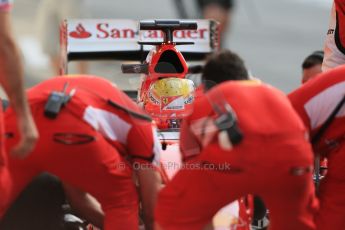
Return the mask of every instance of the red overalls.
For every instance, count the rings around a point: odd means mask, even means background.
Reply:
[[[165,230],[199,230],[209,223],[216,212],[221,208],[242,196],[249,194],[254,194],[261,197],[270,211],[271,230],[304,230],[315,229],[313,217],[316,206],[312,178],[312,170],[313,158],[310,145],[306,139],[304,126],[300,119],[283,93],[269,86],[247,81],[235,82],[230,81],[215,87],[203,96],[196,100],[194,113],[183,122],[181,133],[181,150],[184,158],[189,159],[185,166],[160,193],[155,213],[157,223]],[[237,115],[239,126],[244,136],[243,142],[227,151],[219,147],[216,133],[208,123],[215,114],[210,103],[217,104],[222,101],[229,103]]]
[[[345,136],[345,106],[343,106],[321,139],[314,147],[315,152],[328,158],[328,168],[326,178],[321,181],[319,194],[320,198],[320,211],[316,217],[316,222],[318,229],[322,230],[335,229],[345,229],[345,172],[344,168],[345,156],[345,144],[344,140]],[[302,86],[290,94],[289,98],[297,112],[301,117],[308,128],[312,137],[324,123],[344,96],[345,92],[345,67],[343,66],[326,72]]]
[[[141,161],[156,162],[158,141],[151,123],[131,116],[125,112],[110,106],[106,101],[110,99],[125,108],[140,114],[144,114],[133,101],[108,81],[95,77],[82,76],[74,78],[60,77],[44,82],[28,91],[28,97],[32,112],[40,134],[40,138],[33,152],[26,158],[22,160],[14,159],[9,159],[9,168],[13,183],[13,189],[8,204],[9,205],[28,183],[38,174],[45,171],[54,174],[67,183],[91,194],[100,202],[105,213],[105,229],[111,230],[116,229],[138,229],[138,199],[135,184],[132,178],[132,168],[130,163]],[[61,91],[64,87],[68,81],[66,93],[75,92],[71,99],[58,115],[56,119],[49,119],[44,114],[44,107],[51,90]],[[16,129],[15,116],[10,108],[6,113],[6,131],[8,138],[6,148],[10,149],[18,140],[18,133]]]

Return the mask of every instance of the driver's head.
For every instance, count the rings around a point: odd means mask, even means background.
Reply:
[[[225,50],[215,53],[209,57],[203,69],[202,75],[202,79],[205,85],[206,89],[209,89],[216,85],[226,81],[233,80],[248,80],[249,78],[248,72],[242,59],[236,54],[228,50]]]

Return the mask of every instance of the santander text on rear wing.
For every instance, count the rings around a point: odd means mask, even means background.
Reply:
[[[138,60],[143,56],[143,52],[148,52],[154,47],[150,45],[141,45],[137,42],[163,42],[163,31],[151,30],[139,31],[139,21],[134,20],[116,19],[75,19],[64,21],[62,25],[60,31],[62,67],[62,72],[66,72],[67,65],[69,61],[78,60],[117,59],[123,59]],[[182,45],[177,48],[184,54],[186,59],[202,59],[206,55],[219,49],[219,43],[218,22],[211,20],[192,20],[196,21],[198,26],[197,30],[177,30],[173,32],[174,42],[194,42],[194,45]]]

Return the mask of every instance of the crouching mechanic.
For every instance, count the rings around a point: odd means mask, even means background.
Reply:
[[[138,199],[136,187],[133,177],[133,172],[136,172],[147,228],[152,230],[153,216],[153,210],[156,194],[161,183],[159,174],[155,168],[158,162],[159,142],[150,118],[128,97],[108,81],[96,77],[82,76],[72,78],[62,76],[44,82],[32,88],[28,92],[29,102],[35,118],[41,137],[33,152],[25,160],[9,159],[9,168],[13,181],[12,196],[8,202],[8,206],[30,181],[35,176],[44,171],[54,174],[71,187],[88,193],[95,197],[101,205],[102,209],[97,212],[97,207],[89,207],[96,215],[104,210],[104,229],[138,229]],[[14,111],[10,108],[5,115],[6,122],[7,148],[11,148],[19,139]],[[64,106],[59,110],[56,103],[64,101]],[[78,194],[78,192],[70,192],[69,194]],[[60,95],[65,95],[61,101]],[[136,167],[130,167],[132,162]],[[92,206],[93,202],[88,203]]]
[[[343,66],[326,72],[318,76],[313,80],[305,84],[290,94],[289,99],[309,130],[315,153],[328,158],[328,167],[327,174],[320,184],[319,188],[320,210],[315,219],[317,225],[317,229],[323,230],[330,229],[344,229],[345,225],[345,173],[344,169],[345,155],[345,128],[344,124],[345,120],[345,108],[344,104],[345,98],[345,67]]]
[[[182,124],[181,133],[181,150],[183,157],[186,161],[184,166],[167,186],[159,193],[155,215],[157,229],[172,230],[200,230],[207,226],[218,210],[242,196],[249,194],[254,194],[260,196],[270,211],[270,229],[279,230],[304,230],[315,229],[313,218],[317,203],[315,198],[312,179],[312,171],[313,159],[311,147],[306,138],[306,131],[302,122],[284,94],[270,86],[248,79],[248,75],[240,58],[224,51],[215,55],[206,63],[203,74],[204,80],[214,81],[218,84],[196,99],[194,111]],[[234,71],[235,76],[228,76],[229,70],[238,64],[238,71]],[[226,81],[230,78],[239,81]],[[210,89],[211,84],[205,86]]]

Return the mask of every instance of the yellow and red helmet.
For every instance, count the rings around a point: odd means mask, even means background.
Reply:
[[[162,129],[173,128],[179,128],[179,120],[190,114],[192,111],[192,104],[194,100],[195,87],[193,82],[191,80],[178,78],[165,78],[156,81],[152,83],[147,93],[146,101],[145,99],[144,103],[144,107],[147,112],[151,115],[156,122],[158,127]]]

